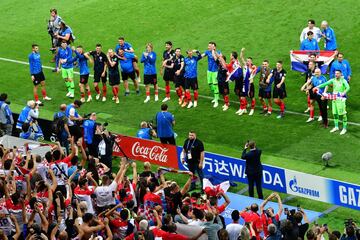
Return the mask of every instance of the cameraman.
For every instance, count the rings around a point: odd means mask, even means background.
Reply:
[[[140,125],[141,128],[138,131],[136,136],[139,138],[143,139],[152,140],[152,137],[156,137],[156,133],[154,129],[153,129],[151,125],[144,121],[142,121]]]
[[[98,142],[94,141],[94,136],[97,125],[96,122],[96,113],[91,113],[89,119],[85,120],[83,124],[84,136],[84,140],[86,144],[88,151],[89,155],[96,157],[98,156],[98,146],[95,144]]]
[[[255,141],[248,141],[245,145],[242,155],[242,159],[246,160],[246,164],[245,171],[246,174],[248,179],[249,191],[249,195],[250,197],[254,197],[254,184],[256,184],[257,193],[259,199],[263,199],[262,185],[263,171],[263,167],[260,159],[262,151],[261,150],[256,148],[256,144]]]
[[[75,137],[74,138],[75,144],[80,138],[81,140],[82,135],[80,127],[81,121],[84,119],[78,114],[77,109],[81,107],[82,103],[80,100],[75,100],[74,102],[70,104],[66,107],[65,114],[68,119],[68,125],[71,136]]]
[[[49,10],[51,15],[50,18],[48,22],[48,32],[51,37],[52,47],[50,50],[55,51],[57,46],[58,46],[58,41],[55,37],[55,35],[59,32],[60,28],[60,23],[62,20],[62,19],[57,13],[57,9],[53,8]]]
[[[16,126],[17,129],[21,131],[24,123],[29,123],[27,124],[31,125],[31,130],[35,133],[37,134],[38,138],[41,138],[43,135],[42,131],[40,127],[37,123],[37,120],[39,116],[39,109],[38,104],[35,103],[35,101],[31,100],[29,101],[28,101],[26,106],[24,107],[19,115]]]
[[[12,135],[12,130],[14,122],[13,118],[12,113],[9,106],[10,102],[8,101],[7,100],[7,95],[6,93],[2,93],[0,96],[0,136],[5,135]]]

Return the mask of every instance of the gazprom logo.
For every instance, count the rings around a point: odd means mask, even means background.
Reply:
[[[292,191],[300,194],[307,195],[312,197],[316,197],[319,198],[320,196],[320,192],[316,190],[303,187],[299,186],[297,180],[295,176],[294,176],[292,180],[289,181],[289,186]]]

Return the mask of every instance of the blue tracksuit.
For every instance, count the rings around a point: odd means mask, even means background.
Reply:
[[[212,52],[208,50],[207,49],[204,53],[208,58],[208,71],[213,72],[217,72],[218,70],[218,66],[212,55]],[[221,54],[221,52],[219,51],[215,51],[219,54]]]
[[[353,75],[352,74],[350,65],[348,61],[344,59],[342,62],[340,62],[337,60],[334,61],[331,66],[330,71],[330,79],[334,78],[335,76],[335,71],[340,69],[343,75],[344,79],[348,81],[349,80],[349,76]]]
[[[152,75],[156,74],[156,64],[155,66],[156,60],[156,53],[154,52],[150,52],[146,58],[144,55],[145,54],[142,54],[141,61],[141,63],[144,63],[144,75]]]
[[[130,73],[134,71],[133,64],[133,60],[135,56],[133,53],[124,52],[124,56],[126,59],[127,60],[120,59],[120,61],[121,71],[125,73]]]
[[[333,51],[337,49],[337,45],[336,38],[334,31],[332,28],[329,27],[325,29],[321,32],[326,35],[325,44],[325,50]]]
[[[78,60],[80,72],[80,75],[85,75],[89,74],[89,70],[87,61],[89,60],[83,55],[85,54],[81,54],[76,51],[75,52],[76,56],[71,60],[74,62],[77,60]]]
[[[318,47],[318,42],[313,38],[312,40],[311,38],[311,42],[308,38],[304,40],[303,40],[301,44],[300,50],[320,50],[319,45]]]
[[[30,74],[32,75],[37,74],[41,72],[42,72],[42,65],[40,57],[40,54],[35,52],[33,52],[29,55],[28,60],[29,58]]]

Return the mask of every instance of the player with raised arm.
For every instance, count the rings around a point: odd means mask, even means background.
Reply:
[[[216,57],[215,51],[217,55],[221,55],[221,51],[216,50],[216,43],[212,41],[208,43],[208,50],[207,50],[200,56],[204,57],[208,57],[207,81],[210,88],[210,89],[214,95],[214,99],[210,102],[214,103],[213,107],[215,108],[218,106],[219,94],[219,90],[217,77],[218,71],[218,66],[214,57],[215,55]]]
[[[274,78],[274,82],[273,95],[274,103],[278,105],[280,108],[280,114],[276,118],[280,119],[284,117],[285,106],[284,99],[287,97],[285,84],[286,72],[283,68],[283,62],[281,61],[277,61],[276,66],[271,72],[266,81],[266,83],[270,83],[271,78]]]
[[[154,85],[155,101],[158,101],[158,87],[157,83],[156,64],[156,54],[153,50],[153,44],[151,43],[147,43],[145,52],[142,53],[141,61],[144,65],[144,81],[146,92],[146,98],[143,103],[146,103],[150,101],[150,88],[149,84],[153,84]]]
[[[173,67],[174,71],[174,77],[175,89],[177,94],[179,98],[178,101],[180,105],[181,105],[185,97],[185,87],[184,68],[185,64],[184,63],[184,57],[185,56],[181,55],[181,50],[180,48],[176,48],[175,50],[174,65]]]
[[[133,64],[135,56],[134,53],[124,51],[123,49],[119,48],[118,52],[117,53],[119,57],[120,61],[121,71],[121,78],[122,78],[125,90],[125,96],[129,96],[130,92],[128,84],[128,79],[130,78],[133,82],[136,92],[137,96],[138,95],[140,94],[138,81],[136,79],[135,68],[134,70]]]
[[[187,52],[188,56],[184,59],[185,67],[185,71],[184,75],[185,81],[185,99],[181,107],[183,107],[187,106],[187,108],[196,107],[197,107],[198,94],[198,90],[197,69],[197,63],[202,57],[201,53],[197,50],[187,50]],[[194,102],[193,104],[191,100],[190,87],[193,91],[194,97]],[[197,54],[197,56],[193,56],[193,52]]]
[[[68,45],[66,40],[62,40],[61,45],[61,46],[58,50],[57,56],[56,59],[56,68],[59,73],[61,70],[62,78],[64,79],[66,87],[68,92],[67,92],[66,96],[70,98],[74,98],[74,86],[73,75],[74,77],[73,68],[73,63],[72,52],[73,54],[71,47],[69,46]]]
[[[256,73],[257,67],[253,64],[252,59],[251,57],[248,57],[245,62],[244,55],[245,48],[241,49],[240,57],[243,67],[243,78],[244,78],[242,91],[241,96],[241,103],[240,108],[243,110],[239,112],[239,115],[242,115],[247,112],[246,107],[247,109],[247,102],[246,98],[249,97],[251,100],[251,109],[249,113],[249,115],[253,115],[255,107],[255,90],[254,86],[253,79]]]
[[[163,53],[163,59],[162,64],[160,70],[160,74],[162,74],[164,68],[164,73],[163,78],[165,82],[165,90],[166,96],[163,100],[162,102],[165,102],[170,100],[170,81],[174,82],[174,71],[173,67],[174,67],[173,59],[175,55],[175,51],[172,48],[172,43],[171,41],[167,41],[166,43],[165,41],[165,50]]]
[[[119,104],[119,100],[118,96],[120,80],[119,65],[119,58],[114,52],[112,49],[109,49],[107,55],[108,61],[109,67],[108,65],[109,73],[109,83],[112,88],[113,96],[112,100],[114,100],[116,104]]]
[[[87,95],[88,97],[86,101],[89,102],[93,99],[92,98],[89,83],[88,85],[89,71],[88,62],[89,60],[92,64],[94,62],[93,61],[90,57],[89,53],[85,53],[83,48],[80,44],[80,46],[74,47],[72,49],[76,55],[73,61],[78,61],[79,65],[80,75],[80,80],[79,84],[81,96],[80,102],[85,102],[85,90],[87,91]]]
[[[29,54],[28,60],[29,58],[29,63],[31,78],[33,82],[34,86],[33,90],[34,98],[37,104],[39,104],[42,102],[39,100],[38,91],[38,87],[40,84],[43,98],[43,100],[51,100],[51,98],[47,96],[45,85],[45,77],[42,70],[42,65],[39,52],[39,48],[37,44],[33,44],[32,47],[32,52],[33,53]]]

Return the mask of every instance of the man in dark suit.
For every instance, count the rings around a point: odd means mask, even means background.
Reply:
[[[262,186],[261,187],[262,181],[262,174],[263,168],[260,160],[261,154],[261,150],[256,148],[256,144],[255,141],[250,141],[245,144],[245,146],[242,155],[242,159],[246,160],[246,163],[245,172],[248,178],[249,194],[250,197],[254,197],[254,184],[256,184],[257,193],[259,199],[263,199]]]

